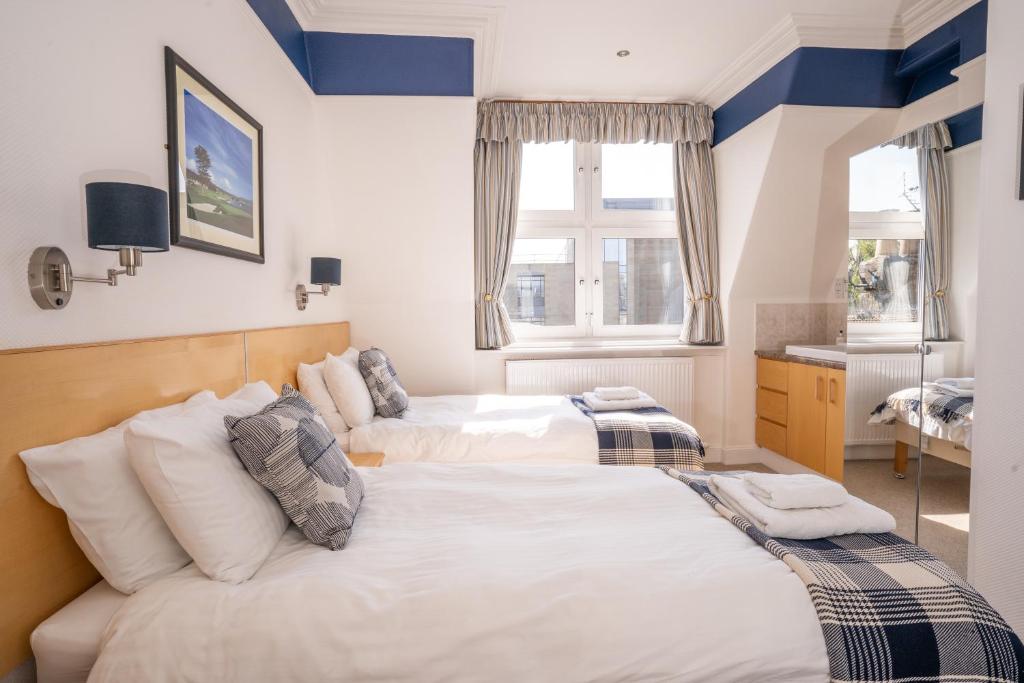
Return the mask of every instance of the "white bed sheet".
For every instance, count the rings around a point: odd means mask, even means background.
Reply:
[[[388,464],[400,462],[441,462],[482,463],[518,462],[569,463],[597,463],[597,437],[594,423],[563,396],[452,395],[428,397],[411,397],[409,407],[402,418],[379,418],[369,424],[352,429],[350,433],[351,452],[384,452]]]
[[[90,671],[98,656],[103,634],[113,615],[128,600],[128,596],[116,590],[105,581],[101,581],[39,625],[33,632],[30,639],[36,663],[37,683],[81,683],[87,680]]]
[[[309,543],[293,526],[251,581],[236,586],[209,580],[191,565],[135,594],[114,617],[90,682],[198,680],[235,681],[620,681],[624,680],[761,681],[827,681],[829,669],[822,631],[804,584],[790,569],[717,514],[689,488],[654,469],[640,467],[421,464],[364,469],[366,494],[346,549],[334,553]]]

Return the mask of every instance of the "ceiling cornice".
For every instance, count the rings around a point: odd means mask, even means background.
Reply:
[[[696,97],[697,101],[706,103],[716,108],[756,79],[800,46],[798,34],[792,16],[787,16],[773,27],[754,43],[698,93]]]
[[[897,18],[895,22],[853,16],[798,13],[789,15],[773,27],[699,92],[696,99],[717,108],[799,47],[814,47],[880,49],[903,49],[979,2],[981,0],[920,0]]]
[[[365,34],[410,35],[469,38],[474,40],[474,92],[477,97],[488,97],[494,94],[496,73],[500,57],[502,42],[503,7],[486,3],[430,2],[415,0],[286,0],[304,30]]]
[[[901,15],[901,22],[903,29],[904,47],[908,46],[981,1],[982,0],[920,0]]]

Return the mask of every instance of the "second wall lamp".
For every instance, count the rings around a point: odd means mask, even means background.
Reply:
[[[341,260],[337,258],[323,257],[312,257],[310,261],[310,284],[319,286],[319,291],[313,290],[308,290],[304,284],[297,284],[295,290],[295,297],[297,308],[304,311],[307,306],[310,295],[316,294],[327,296],[332,286],[341,284]]]

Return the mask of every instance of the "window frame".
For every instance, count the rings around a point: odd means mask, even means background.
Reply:
[[[682,331],[688,305],[683,301],[684,322],[680,325],[604,325],[599,313],[604,299],[600,284],[594,285],[592,281],[601,279],[603,257],[602,240],[606,238],[633,238],[652,237],[678,239],[675,211],[650,211],[605,209],[601,207],[600,161],[601,143],[573,143],[575,166],[574,200],[575,210],[518,211],[516,238],[570,238],[575,240],[576,324],[565,326],[546,326],[512,321],[512,328],[517,340],[565,340],[643,338],[677,340]],[[683,286],[686,297],[686,282],[684,277]]]
[[[567,224],[571,225],[582,224],[586,217],[585,192],[586,168],[589,168],[585,146],[575,142],[537,143],[540,144],[564,144],[573,146],[573,168],[574,210],[526,210],[518,209],[518,223],[527,222],[533,224]]]
[[[602,146],[609,143],[594,143],[589,145],[591,153],[590,165],[591,171],[591,188],[590,208],[595,226],[603,226],[612,227],[626,223],[636,223],[645,224],[653,222],[675,222],[676,211],[651,210],[605,209],[603,205],[602,188],[602,175],[603,171]],[[672,143],[660,143],[671,146]]]
[[[609,338],[641,336],[654,337],[679,337],[682,330],[682,323],[663,325],[613,325],[604,323],[603,318],[604,289],[598,276],[591,286],[592,291],[591,326],[594,336]],[[591,272],[603,275],[604,250],[603,239],[657,238],[664,239],[676,239],[678,245],[678,234],[674,226],[656,225],[652,223],[641,227],[600,227],[591,230]],[[687,308],[685,297],[686,283],[683,279],[684,298],[683,305],[684,319]]]
[[[911,240],[916,239],[921,241],[920,258],[924,258],[924,246],[925,234],[922,212],[912,212],[883,211],[884,212],[850,212],[848,241],[861,240]],[[915,322],[861,322],[847,319],[847,341],[857,343],[893,343],[920,342],[923,337],[923,322],[920,318],[923,308],[923,302],[919,298],[917,304],[920,319]],[[917,290],[922,293],[923,262],[918,275],[919,280]]]
[[[516,338],[558,338],[586,336],[587,311],[586,291],[583,285],[586,277],[586,259],[587,247],[585,229],[566,225],[556,225],[548,223],[535,223],[525,226],[520,221],[515,238],[574,239],[574,245],[575,321],[574,325],[557,325],[547,326],[511,321],[513,332]],[[506,287],[511,283],[507,282]]]

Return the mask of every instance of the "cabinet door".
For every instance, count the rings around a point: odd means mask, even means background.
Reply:
[[[799,363],[789,363],[788,386],[787,457],[805,466],[820,472],[824,472],[825,464],[826,424],[827,414],[827,369]]]
[[[826,447],[824,473],[829,477],[841,482],[843,478],[843,470],[845,458],[845,370],[828,369],[827,374],[828,383],[827,390]]]

